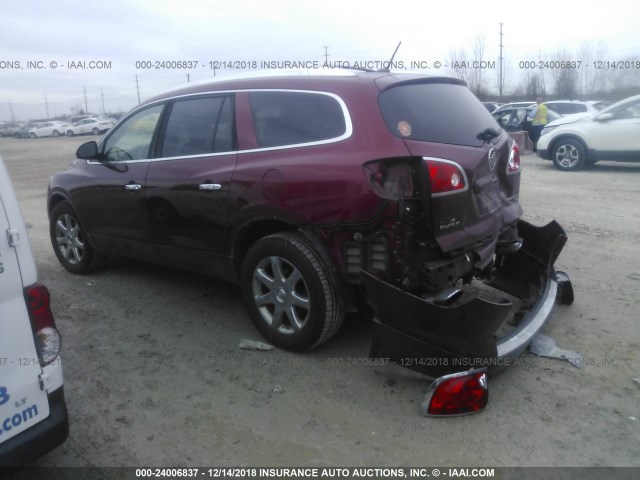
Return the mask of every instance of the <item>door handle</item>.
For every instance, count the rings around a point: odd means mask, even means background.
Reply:
[[[199,190],[210,191],[220,190],[222,188],[221,184],[209,183],[199,184]]]
[[[138,184],[134,184],[132,183],[124,186],[125,190],[132,191],[138,191],[142,189],[142,185]]]

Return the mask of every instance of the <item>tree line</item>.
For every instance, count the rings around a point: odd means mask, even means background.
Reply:
[[[450,74],[465,81],[473,92],[482,100],[499,99],[498,91],[503,90],[502,101],[509,101],[521,99],[530,100],[540,97],[547,99],[558,98],[580,100],[617,100],[640,93],[640,56],[634,55],[619,57],[610,53],[604,42],[584,42],[575,50],[563,48],[553,52],[540,51],[525,61],[508,58],[503,59],[503,84],[500,90],[499,60],[494,70],[469,67],[473,65],[480,65],[488,60],[484,36],[476,36],[469,49],[452,50],[449,55]]]

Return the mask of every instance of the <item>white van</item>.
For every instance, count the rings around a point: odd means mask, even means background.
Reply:
[[[68,437],[68,416],[64,398],[62,369],[59,355],[61,342],[49,304],[49,292],[38,280],[30,244],[14,190],[4,164],[0,157],[0,467],[11,467],[24,465],[61,444]]]

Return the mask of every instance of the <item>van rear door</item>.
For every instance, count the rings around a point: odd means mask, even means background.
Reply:
[[[42,371],[24,293],[24,282],[32,279],[23,277],[20,267],[20,258],[21,252],[29,251],[27,236],[12,186],[0,176],[0,444],[6,441],[48,417],[50,412],[47,394],[41,386]],[[25,261],[25,273],[28,278],[33,266],[28,263],[32,260],[28,257]],[[0,169],[4,167],[0,161]]]

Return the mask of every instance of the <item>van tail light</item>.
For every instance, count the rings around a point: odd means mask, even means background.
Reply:
[[[48,290],[44,285],[38,283],[26,288],[25,289],[25,297],[38,345],[43,366],[51,363],[55,361],[59,354],[61,349],[61,337],[56,327],[53,315],[50,306],[50,294]]]
[[[520,171],[520,154],[519,149],[516,142],[513,143],[507,164],[507,174],[512,174],[516,173]]]
[[[457,163],[447,160],[437,159],[425,157],[431,185],[431,193],[433,197],[441,196],[467,190],[468,186],[466,175],[461,167]]]
[[[488,403],[488,387],[486,369],[484,368],[444,376],[437,379],[433,382],[422,406],[422,413],[427,416],[452,416],[469,414],[478,412],[484,409]]]

